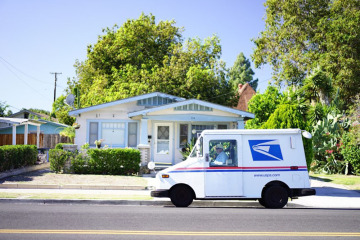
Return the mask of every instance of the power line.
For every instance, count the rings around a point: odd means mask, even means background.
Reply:
[[[8,66],[3,63],[5,62],[2,62],[5,67],[13,74],[14,74],[14,76],[24,83],[33,90],[42,96],[46,98],[48,98],[48,97],[44,95],[40,92],[36,91],[38,90],[32,87],[32,86],[22,79],[13,71]]]

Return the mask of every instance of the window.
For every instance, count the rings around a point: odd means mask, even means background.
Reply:
[[[179,143],[180,148],[181,148],[185,147],[188,142],[188,124],[180,124],[180,139]]]
[[[210,129],[214,129],[214,125],[193,125],[191,126],[192,132],[192,137],[196,139],[197,139],[198,134],[202,134],[200,133],[204,130]],[[196,133],[193,133],[194,132]]]
[[[137,145],[137,123],[133,122],[129,123],[128,124],[128,147],[136,147]]]
[[[95,146],[95,143],[94,142],[99,139],[98,136],[98,122],[90,122],[89,137],[89,142],[90,146]]]
[[[213,167],[222,167],[233,166],[237,166],[237,145],[236,140],[211,140],[209,143],[209,148],[210,166]]]
[[[227,129],[227,125],[225,124],[219,124],[218,127],[218,129]]]
[[[111,123],[105,122],[107,123],[102,123],[102,130],[101,128],[102,135],[102,139],[104,139],[104,143],[105,145],[114,146],[114,145],[125,146],[125,123]]]
[[[138,141],[138,122],[107,122],[100,121],[96,122],[89,122],[89,142],[90,146],[95,146],[95,140],[103,139],[103,146],[107,145],[110,147],[137,147]]]

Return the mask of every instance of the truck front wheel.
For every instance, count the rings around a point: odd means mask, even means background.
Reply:
[[[177,185],[172,188],[170,192],[170,198],[172,203],[177,207],[187,207],[193,202],[193,198],[194,198],[192,190],[187,186],[183,185]]]
[[[263,193],[261,201],[266,208],[282,208],[287,204],[289,195],[288,196],[288,192],[284,187],[277,185],[273,185],[266,188]]]

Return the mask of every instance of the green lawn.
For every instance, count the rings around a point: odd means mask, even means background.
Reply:
[[[340,175],[336,174],[332,175],[322,174],[318,174],[310,173],[310,177],[324,181],[329,182],[336,184],[344,185],[350,189],[356,190],[360,190],[360,176],[346,175]]]

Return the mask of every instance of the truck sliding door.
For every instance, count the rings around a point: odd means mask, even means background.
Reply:
[[[207,145],[205,149],[206,153],[206,157],[208,160],[205,167],[206,170],[204,175],[205,179],[205,196],[208,198],[234,198],[243,196],[243,184],[241,153],[241,136],[232,137],[224,136],[216,136],[215,138],[203,143]]]

